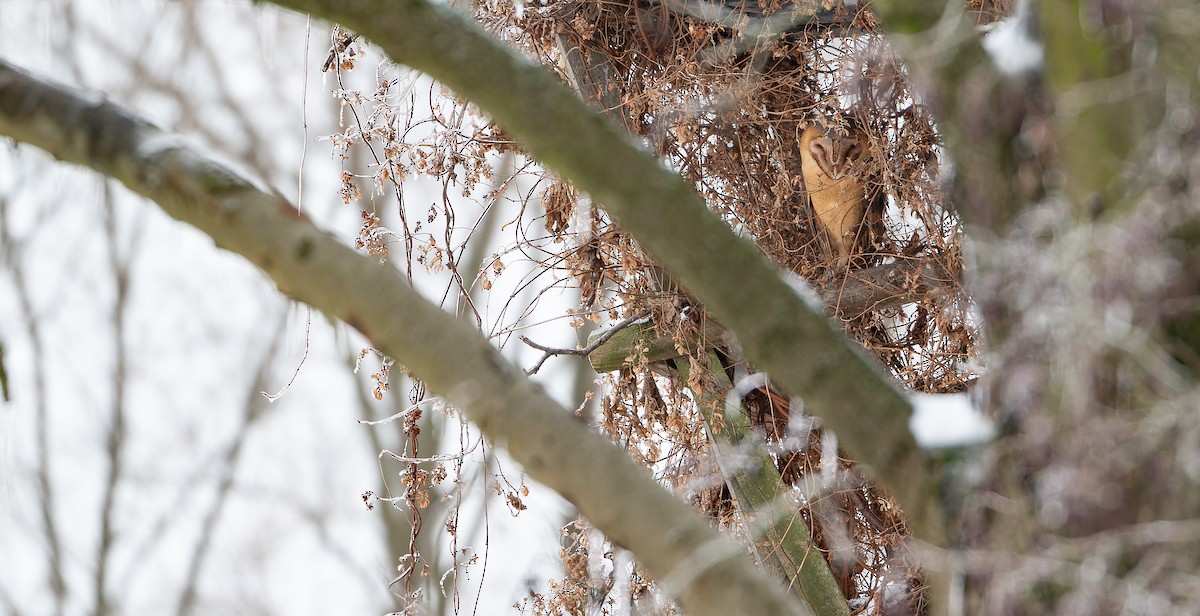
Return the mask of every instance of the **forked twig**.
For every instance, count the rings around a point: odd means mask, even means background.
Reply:
[[[541,359],[530,369],[526,371],[526,375],[531,375],[537,373],[546,360],[553,356],[562,355],[572,355],[586,357],[616,334],[627,327],[649,316],[648,309],[621,321],[584,347],[575,349],[550,347],[534,342],[525,336],[519,336],[520,341],[544,353]]]

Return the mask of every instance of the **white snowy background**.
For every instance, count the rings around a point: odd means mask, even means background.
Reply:
[[[393,375],[392,390],[382,403],[369,396],[379,358],[369,355],[355,375],[352,360],[366,344],[353,331],[280,296],[261,272],[127,191],[87,171],[58,164],[34,148],[0,144],[0,196],[5,233],[0,239],[0,333],[12,395],[0,413],[0,613],[56,614],[53,569],[65,577],[63,613],[96,613],[100,575],[110,610],[123,613],[386,613],[399,605],[387,588],[399,565],[384,531],[385,502],[368,511],[361,497],[368,490],[384,495],[400,466],[377,461],[378,445],[397,446],[398,423],[369,427],[358,421],[391,414],[407,405],[408,384]],[[352,243],[361,222],[356,208],[337,196],[339,165],[325,136],[342,130],[335,82],[321,70],[329,48],[329,26],[292,13],[242,2],[108,2],[57,0],[0,3],[0,58],[68,85],[99,91],[267,181],[295,203],[303,176],[303,208],[324,227]],[[481,447],[465,459],[459,547],[480,558],[443,583],[457,589],[465,613],[505,613],[535,585],[558,573],[556,535],[569,507],[550,491],[530,483],[529,510],[517,516],[490,489],[498,471],[519,487],[522,471],[498,453]],[[532,335],[543,343],[574,346],[574,333],[561,317],[574,299],[551,296],[526,319],[554,323]],[[548,389],[569,406],[572,378],[553,359],[544,371]],[[415,181],[406,197],[420,215],[441,197],[439,186]],[[417,285],[438,302],[447,281],[417,268]],[[371,88],[378,56],[368,51],[357,87]],[[449,435],[437,454],[458,450],[458,421],[445,417]],[[45,478],[57,554],[51,549],[40,481]],[[538,355],[510,343],[515,362],[530,366]],[[443,537],[442,519],[430,519],[424,533]],[[258,392],[281,390],[294,376],[294,383],[271,404]],[[102,548],[104,511],[109,511],[111,542]],[[120,467],[112,484],[114,451]]]
[[[0,335],[12,398],[0,406],[0,611],[13,614],[97,613],[101,594],[114,614],[383,614],[399,607],[387,584],[397,573],[397,546],[389,544],[385,502],[368,511],[361,497],[368,490],[384,495],[400,466],[377,460],[380,446],[398,446],[398,424],[367,426],[358,421],[389,415],[407,406],[407,385],[397,378],[382,403],[369,395],[379,358],[369,355],[355,375],[352,360],[366,344],[354,332],[280,296],[262,273],[121,187],[83,170],[59,164],[33,149],[0,142]],[[261,177],[293,201],[300,204],[320,225],[352,243],[361,222],[357,209],[337,196],[339,166],[324,136],[342,130],[332,76],[321,71],[329,46],[329,27],[296,14],[242,2],[116,2],[88,0],[0,1],[0,58],[69,85],[99,91]],[[553,493],[529,481],[528,510],[516,515],[489,487],[499,478],[521,485],[521,469],[500,453],[481,447],[464,459],[458,547],[479,558],[443,583],[459,592],[460,613],[510,613],[523,596],[559,573],[557,536],[571,508]],[[963,399],[941,397],[923,405],[914,428],[923,442],[941,446],[960,437],[987,438],[987,423],[961,424]],[[576,334],[562,317],[576,298],[567,292],[547,294],[524,319],[524,333],[545,344],[574,347]],[[569,409],[580,405],[572,365],[553,358],[537,378]],[[404,196],[418,217],[442,197],[439,185],[413,180]],[[475,437],[450,414],[438,453],[453,452]],[[514,258],[491,297],[504,297],[533,267]],[[417,269],[415,285],[440,302],[446,276]],[[504,348],[519,365],[530,367],[539,354],[513,341]],[[369,90],[379,56],[370,53],[355,74]],[[441,518],[425,519],[425,532],[444,537]],[[488,328],[501,321],[500,303],[488,303]],[[454,601],[433,599],[428,605],[450,614]],[[279,390],[292,384],[271,404],[259,392]],[[56,594],[53,571],[61,572],[66,587]],[[447,567],[449,544],[441,555],[428,555]],[[488,238],[500,250],[512,237]]]

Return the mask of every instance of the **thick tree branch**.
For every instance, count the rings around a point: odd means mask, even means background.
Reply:
[[[844,319],[852,319],[872,311],[883,310],[918,301],[960,286],[960,280],[935,260],[905,260],[899,262],[851,272],[842,280],[817,288],[817,294],[830,313]],[[680,357],[672,335],[655,333],[652,322],[617,330],[605,330],[594,334],[587,348],[587,354],[594,370],[601,373],[619,369],[629,357],[642,353],[651,364]],[[727,332],[714,323],[705,322],[699,339],[686,344],[690,350],[726,343]]]
[[[850,271],[844,279],[817,288],[817,293],[830,313],[844,319],[853,319],[864,315],[869,312],[884,310],[919,301],[928,297],[951,293],[961,285],[957,275],[947,270],[939,259],[906,259],[897,262],[862,270]]]
[[[986,234],[1004,229],[1026,204],[1037,200],[1042,195],[1046,144],[1032,132],[1023,140],[1018,138],[1032,120],[1045,113],[1045,99],[1039,77],[1030,69],[1005,75],[982,46],[983,36],[961,3],[926,3],[897,0],[874,0],[870,5],[889,32],[921,92],[923,103],[932,109],[956,169],[953,179],[953,207],[970,229],[974,226]],[[995,322],[989,322],[990,334],[995,334]]]
[[[760,436],[755,434],[745,410],[727,408],[729,401],[713,392],[730,392],[735,388],[722,368],[715,351],[709,351],[702,379],[714,379],[715,389],[701,390],[697,401],[709,428],[709,432],[720,453],[718,459],[727,484],[736,498],[738,508],[750,522],[748,529],[760,561],[769,569],[786,580],[817,614],[832,616],[849,616],[849,606],[825,558],[820,554],[807,524],[793,500],[792,487],[783,483],[775,463]],[[689,382],[690,362],[679,359],[673,362],[685,382]],[[722,417],[720,430],[712,429],[715,415]]]
[[[935,496],[936,485],[927,461],[908,428],[911,406],[885,375],[847,342],[818,306],[813,306],[782,279],[749,242],[736,236],[681,177],[669,171],[648,151],[633,142],[626,133],[591,110],[550,73],[514,53],[447,6],[422,0],[275,0],[279,4],[342,23],[380,45],[394,60],[428,73],[487,111],[535,157],[591,195],[735,335],[750,361],[767,372],[787,391],[803,396],[807,408],[837,434],[849,453],[866,464],[906,511],[915,535],[940,545],[944,542],[944,529]]]
[[[464,411],[496,445],[504,447],[536,478],[572,501],[595,525],[620,545],[630,548],[657,578],[676,582],[670,588],[690,613],[721,615],[734,613],[801,614],[778,582],[754,568],[742,549],[723,537],[686,504],[663,489],[622,451],[580,422],[529,381],[476,331],[419,296],[396,269],[360,254],[319,229],[285,200],[260,188],[235,171],[197,152],[180,139],[98,97],[84,97],[32,77],[0,61],[0,133],[42,148],[59,159],[91,167],[158,203],[167,213],[212,235],[218,246],[240,254],[266,272],[281,291],[351,325]]]

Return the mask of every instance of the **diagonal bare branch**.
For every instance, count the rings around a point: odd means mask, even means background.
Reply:
[[[850,454],[866,463],[913,520],[914,536],[943,545],[944,527],[935,497],[936,485],[928,463],[908,428],[911,406],[882,372],[850,345],[817,304],[810,303],[767,264],[750,242],[736,236],[681,177],[667,170],[650,152],[633,142],[628,134],[593,111],[547,71],[516,54],[449,7],[421,0],[386,2],[380,0],[276,0],[280,4],[340,22],[378,43],[394,60],[428,73],[481,107],[533,155],[584,190],[699,299],[720,323],[735,333],[749,360],[769,373],[785,390],[804,397],[807,408],[838,434]]]
[[[167,213],[210,234],[220,247],[240,254],[263,270],[283,292],[353,326],[466,413],[495,444],[507,448],[532,476],[566,497],[618,544],[630,548],[655,576],[677,582],[672,588],[689,614],[802,614],[778,581],[753,566],[742,548],[729,541],[679,499],[662,488],[624,452],[580,422],[529,380],[471,327],[419,296],[399,271],[360,254],[317,227],[287,201],[135,115],[96,96],[84,96],[32,76],[0,60],[0,133],[43,149],[63,161],[84,165],[110,176],[159,204]]]

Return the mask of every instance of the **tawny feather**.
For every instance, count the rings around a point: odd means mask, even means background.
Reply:
[[[816,216],[840,262],[848,263],[862,225],[866,209],[866,184],[861,163],[869,150],[865,134],[856,131],[845,137],[829,134],[817,126],[808,126],[801,136],[800,143],[802,170],[806,188]]]

